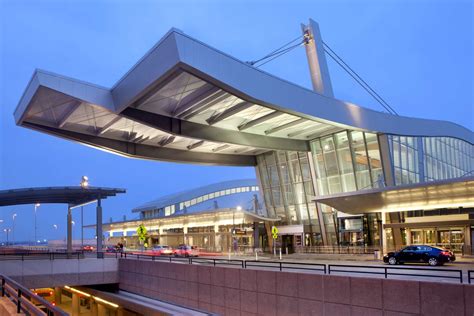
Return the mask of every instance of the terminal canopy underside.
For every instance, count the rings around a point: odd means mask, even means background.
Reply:
[[[185,71],[177,70],[158,86],[121,113],[117,114],[104,107],[86,102],[46,87],[39,87],[24,116],[23,125],[96,146],[123,154],[153,159],[154,155],[161,156],[160,160],[185,160],[182,153],[190,156],[194,154],[207,154],[210,159],[203,159],[211,162],[221,160],[223,164],[240,165],[255,165],[254,156],[275,149],[299,150],[304,151],[308,150],[307,140],[342,129],[332,125],[300,117],[246,101]]]
[[[436,209],[447,208],[474,207],[474,177],[467,177],[454,180],[437,181],[435,182],[401,186],[396,188],[392,187],[362,191],[354,193],[346,193],[320,197],[313,199],[317,202],[325,204],[335,208],[339,211],[349,214],[358,214],[374,212],[393,212]]]

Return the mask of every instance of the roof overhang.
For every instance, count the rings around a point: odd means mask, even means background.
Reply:
[[[77,187],[49,187],[31,188],[13,189],[0,191],[0,206],[5,206],[27,204],[37,204],[35,203],[46,204],[52,203],[57,204],[67,204],[71,206],[83,205],[99,199],[105,199],[121,193],[126,193],[125,189],[112,188],[94,187],[83,188],[79,186]]]
[[[208,46],[174,29],[169,32],[121,79],[110,89],[40,70],[36,70],[19,103],[14,115],[18,125],[58,136],[126,156],[149,159],[210,164],[244,166],[255,165],[255,156],[269,150],[284,150],[309,151],[309,140],[345,129],[350,129],[413,136],[445,136],[459,138],[474,144],[474,133],[458,125],[447,122],[401,117],[371,110],[346,102],[324,96],[271,75]]]
[[[339,211],[349,214],[357,214],[379,212],[393,212],[419,210],[429,210],[447,208],[470,207],[474,207],[474,177],[466,177],[449,180],[446,180],[394,187],[366,190],[357,192],[318,197],[312,200],[332,207]]]
[[[247,222],[261,222],[265,221],[274,222],[281,220],[278,218],[271,218],[263,216],[243,210],[237,211],[233,208],[223,208],[210,211],[206,211],[184,214],[178,214],[154,218],[129,220],[109,223],[103,223],[104,230],[111,230],[134,229],[140,224],[142,223],[147,226],[151,226],[176,225],[176,227],[182,227],[188,224],[191,228],[194,221],[205,221],[206,219],[212,221],[224,219],[229,219],[238,223],[242,218]],[[87,225],[86,228],[94,228],[96,225]]]

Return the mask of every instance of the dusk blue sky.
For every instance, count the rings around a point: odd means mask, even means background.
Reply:
[[[131,208],[162,195],[224,180],[254,177],[254,168],[216,167],[127,159],[71,142],[15,126],[12,113],[36,67],[104,86],[110,87],[173,26],[192,36],[243,61],[257,59],[299,35],[301,23],[311,18],[319,22],[324,40],[402,115],[452,121],[474,129],[473,48],[473,5],[471,0],[421,1],[277,1],[138,1],[42,1],[0,0],[0,103],[1,107],[0,148],[0,188],[77,185],[82,175],[89,176],[91,185],[126,188],[128,194],[104,201],[104,220],[121,218],[125,214],[131,218]],[[266,71],[306,87],[311,87],[304,49],[300,48],[262,67]],[[367,107],[381,110],[380,106],[346,74],[329,60],[332,81],[336,97]],[[66,205],[42,205],[38,211],[39,238],[65,238]],[[12,226],[12,213],[17,213],[16,240],[32,239],[33,233],[33,205],[0,208],[1,229]],[[86,223],[93,223],[94,207],[86,207]],[[79,225],[75,226],[74,237],[79,238]],[[79,213],[75,211],[74,220],[79,224]],[[53,223],[60,226],[56,232],[52,227]],[[2,231],[0,240],[6,239]]]

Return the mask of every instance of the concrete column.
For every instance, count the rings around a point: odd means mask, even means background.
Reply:
[[[74,293],[72,293],[72,316],[79,316],[80,314],[80,297],[78,294]]]
[[[98,316],[106,316],[107,314],[107,308],[102,304],[97,304]]]
[[[72,213],[71,208],[72,207],[68,206],[67,221],[67,252],[70,253],[72,252]]]
[[[97,303],[96,303],[93,301],[91,301],[91,313],[90,311],[91,316],[98,316],[98,308]]]
[[[97,201],[96,212],[96,228],[97,244],[96,242],[97,256],[99,258],[103,258],[102,247],[103,242],[102,237],[103,232],[102,231],[102,212],[101,201],[100,196]]]
[[[259,239],[259,224],[258,222],[254,222],[253,225],[253,239],[254,237],[253,245],[254,249],[256,248],[260,248]]]
[[[383,254],[387,253],[387,241],[386,230],[384,227],[384,226],[386,223],[386,213],[382,212],[381,215],[382,237],[382,250]]]
[[[58,305],[62,303],[62,289],[59,287],[55,287],[54,289],[55,301],[56,305]]]

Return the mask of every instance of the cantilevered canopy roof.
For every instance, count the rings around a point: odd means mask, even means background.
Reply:
[[[0,191],[0,206],[4,206],[26,204],[34,204],[38,203],[45,204],[51,203],[58,204],[67,204],[73,206],[84,204],[100,199],[104,199],[122,193],[126,193],[125,189],[110,188],[90,187],[86,189],[79,187],[42,187],[38,188],[27,188],[6,190]]]
[[[309,140],[344,129],[349,129],[417,136],[448,136],[463,139],[474,144],[473,132],[453,123],[396,116],[371,110],[346,102],[324,96],[271,75],[206,45],[173,28],[120,80],[110,89],[40,70],[35,72],[23,95],[15,112],[16,124],[130,157],[172,161],[241,166],[255,165],[255,155],[271,150],[284,150],[309,151]]]
[[[314,201],[330,206],[342,212],[349,214],[358,214],[376,212],[393,212],[417,210],[425,210],[445,208],[468,207],[474,207],[474,177],[467,177],[454,179],[394,187],[367,190],[314,198]]]

